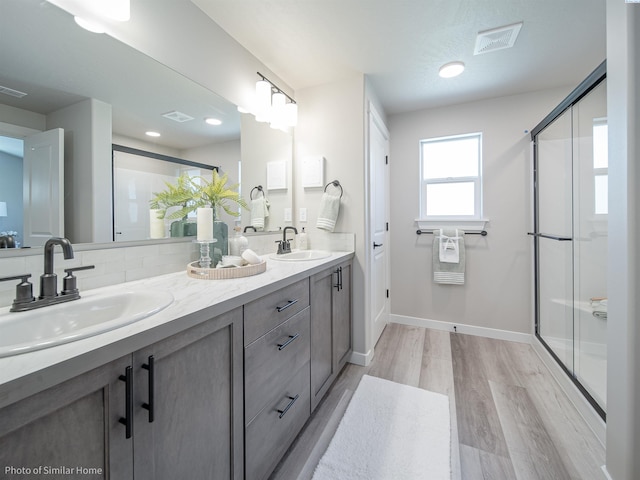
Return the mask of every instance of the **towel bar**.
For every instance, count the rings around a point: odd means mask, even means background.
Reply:
[[[472,235],[476,235],[487,236],[488,234],[489,233],[485,230],[481,230],[483,231],[465,231],[465,234]],[[432,230],[426,230],[418,229],[416,232],[417,235],[426,234],[432,234],[435,232]]]
[[[250,199],[253,200],[253,194],[254,190],[258,190],[258,192],[260,192],[264,195],[263,187],[260,185],[259,185],[255,187],[250,191]]]
[[[340,198],[342,198],[344,191],[343,193],[343,188],[338,180],[334,180],[334,181],[328,183],[324,188],[324,192],[326,192],[329,185],[333,185],[335,187],[340,189]]]

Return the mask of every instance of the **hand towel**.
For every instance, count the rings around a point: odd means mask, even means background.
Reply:
[[[458,231],[457,228],[453,237],[440,234],[439,251],[439,258],[440,262],[447,263],[459,263],[459,240]]]
[[[440,284],[464,285],[465,277],[465,252],[464,231],[459,229],[442,229],[434,231],[434,239],[432,255],[434,282]],[[457,244],[457,264],[450,261],[442,261],[440,257],[441,245],[441,241],[445,245],[450,245]],[[455,249],[445,249],[445,257],[449,260],[455,259],[456,255],[452,253],[448,253]]]
[[[340,207],[340,197],[338,196],[332,195],[325,192],[321,199],[318,217],[316,227],[330,232],[334,231]]]
[[[267,200],[264,196],[259,196],[261,197],[256,198],[251,201],[251,225],[259,231],[263,231],[265,226],[265,220],[269,215],[269,204]]]

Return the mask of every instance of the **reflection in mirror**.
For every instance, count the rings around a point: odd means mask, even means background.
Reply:
[[[180,220],[172,220],[168,218],[179,207],[171,207],[164,218],[160,219],[150,207],[150,203],[155,194],[166,189],[168,184],[175,185],[179,176],[185,174],[190,177],[208,177],[215,167],[172,157],[153,153],[114,144],[113,149],[114,205],[114,240],[118,242],[190,236],[195,235],[195,214],[190,215],[188,228],[182,228]]]
[[[0,0],[0,30],[2,37],[20,40],[0,42],[0,86],[27,94],[22,97],[0,94],[0,136],[21,140],[32,134],[55,128],[64,129],[64,198],[60,200],[64,214],[64,234],[74,243],[110,242],[114,237],[112,196],[111,145],[117,144],[209,165],[219,165],[222,172],[229,174],[229,183],[240,183],[240,116],[235,106],[191,80],[109,36],[92,34],[78,27],[70,15],[47,2],[36,0]],[[1,230],[24,231],[22,193],[16,189],[11,192],[2,184],[0,201],[7,203],[8,216],[2,219]],[[0,154],[0,162],[6,163],[5,156],[10,156],[15,171],[23,155],[15,153]],[[242,170],[249,172],[254,169],[248,156]],[[217,127],[205,123],[207,117],[222,121]],[[253,143],[250,132],[243,140],[243,148]],[[150,130],[159,132],[161,137],[149,137],[144,134]],[[236,218],[222,218],[231,225]],[[23,181],[16,178],[11,184],[20,185]]]

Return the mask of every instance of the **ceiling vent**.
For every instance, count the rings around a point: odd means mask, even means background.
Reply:
[[[194,119],[195,118],[188,115],[178,111],[172,111],[161,115],[164,117],[177,122],[181,123],[189,121]]]
[[[478,33],[476,40],[474,51],[474,55],[484,54],[489,52],[513,47],[524,22],[520,22],[510,25],[496,28],[484,31]]]
[[[18,98],[21,98],[27,95],[27,93],[16,90],[8,87],[2,86],[0,84],[0,93],[4,94]]]

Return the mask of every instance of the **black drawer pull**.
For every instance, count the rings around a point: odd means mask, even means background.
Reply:
[[[277,312],[281,312],[285,310],[298,302],[298,300],[296,299],[294,300],[290,300],[284,305],[280,307],[276,307],[277,311]]]
[[[125,426],[125,435],[128,440],[132,436],[133,418],[133,404],[132,400],[133,390],[132,366],[127,366],[125,370],[125,375],[120,375],[118,379],[125,382],[125,417],[119,419],[119,422]]]
[[[295,340],[301,334],[297,333],[294,335],[290,335],[288,339],[288,340],[283,343],[276,345],[278,346],[278,350],[282,350]]]
[[[282,410],[276,410],[279,414],[279,418],[282,418],[293,405],[297,400],[299,398],[298,394],[293,397],[288,396],[287,398],[291,399],[290,400],[290,401],[286,407]]]
[[[143,364],[142,368],[148,371],[148,403],[143,403],[141,408],[148,410],[148,422],[151,423],[154,421],[155,389],[154,382],[155,384],[154,355],[148,357],[148,363]]]

